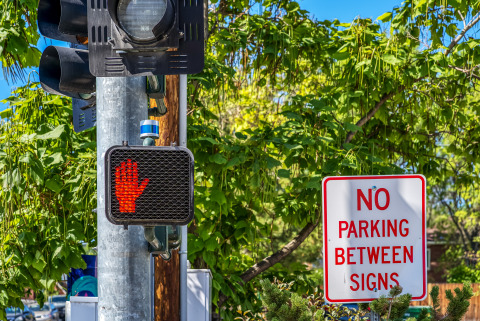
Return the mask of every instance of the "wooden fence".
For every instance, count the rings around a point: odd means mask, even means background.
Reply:
[[[473,287],[474,295],[470,300],[470,306],[468,311],[462,321],[480,321],[480,284],[472,284]],[[448,301],[445,296],[445,290],[451,290],[453,294],[455,288],[463,288],[463,284],[454,284],[440,283],[436,284],[432,283],[428,283],[428,293],[431,291],[432,287],[436,285],[439,286],[439,299],[442,313],[446,313],[446,309],[448,304]],[[411,305],[418,306],[432,306],[432,301],[429,294],[428,294],[427,299],[423,301],[416,301],[411,303]]]

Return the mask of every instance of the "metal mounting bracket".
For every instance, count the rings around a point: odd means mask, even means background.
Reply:
[[[149,243],[149,252],[155,255],[161,256],[165,260],[169,260],[171,257],[171,251],[178,248],[181,243],[181,234],[179,226],[172,226],[145,226],[144,229],[145,238]]]
[[[148,82],[147,93],[150,99],[154,99],[156,103],[156,107],[148,108],[148,116],[161,117],[167,113],[167,108],[165,105],[164,101],[166,90],[165,75],[160,75],[158,76],[148,76],[147,78]]]

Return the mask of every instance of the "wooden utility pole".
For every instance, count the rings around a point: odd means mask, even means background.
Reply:
[[[180,321],[180,260],[178,250],[174,250],[169,261],[164,260],[160,257],[155,257],[154,303],[155,321]],[[155,141],[157,146],[171,146],[174,142],[178,147],[179,143],[179,75],[166,75],[166,90],[165,103],[168,112],[162,117],[152,117],[159,122],[159,139]],[[156,102],[152,99],[150,102],[152,107],[156,107]],[[154,205],[159,206],[159,204]]]

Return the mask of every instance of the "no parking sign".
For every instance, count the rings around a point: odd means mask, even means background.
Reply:
[[[323,180],[324,271],[324,279],[325,299],[330,303],[368,302],[388,293],[391,288],[396,285],[403,287],[403,293],[410,293],[413,300],[423,300],[427,294],[426,257],[426,178],[422,175],[392,175],[390,176],[370,176],[328,177]]]

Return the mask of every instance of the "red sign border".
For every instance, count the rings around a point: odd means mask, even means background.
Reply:
[[[417,174],[407,174],[403,175],[382,175],[376,176],[372,175],[364,176],[335,176],[327,177],[322,181],[323,197],[322,201],[324,240],[323,239],[324,247],[324,288],[326,300],[330,303],[354,303],[371,302],[377,298],[334,300],[329,298],[328,289],[328,255],[327,230],[327,190],[326,186],[329,181],[337,180],[384,179],[396,179],[417,178],[422,181],[422,221],[423,271],[423,292],[421,296],[416,297],[412,297],[412,300],[416,300],[420,301],[425,299],[427,295],[426,250],[426,180],[425,176]]]

